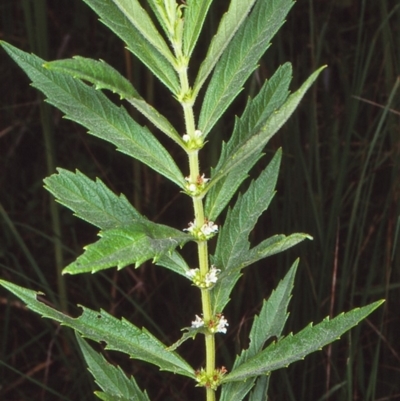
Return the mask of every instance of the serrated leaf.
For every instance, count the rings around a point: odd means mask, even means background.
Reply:
[[[307,239],[313,239],[310,235],[303,233],[295,233],[288,236],[281,234],[275,235],[263,241],[259,244],[250,250],[247,254],[241,261],[241,268],[245,267],[265,258],[284,251],[290,248]]]
[[[177,354],[166,350],[166,346],[157,339],[145,329],[140,329],[124,319],[120,320],[115,318],[103,310],[98,312],[82,307],[83,311],[82,315],[76,318],[68,316],[52,308],[37,300],[38,293],[0,279],[0,285],[12,292],[20,299],[27,304],[28,308],[46,318],[50,318],[64,325],[72,328],[86,338],[91,339],[97,342],[104,342],[107,344],[105,349],[110,350],[119,351],[128,354],[131,358],[146,361],[159,367],[163,370],[195,379],[193,368]]]
[[[240,276],[240,266],[249,252],[250,244],[248,240],[249,235],[263,211],[267,209],[273,196],[278,175],[281,157],[281,151],[279,150],[269,164],[255,181],[252,182],[244,195],[239,197],[233,209],[228,211],[227,217],[224,225],[221,229],[218,238],[215,254],[212,261],[218,268],[222,270],[222,274],[215,286],[212,293],[214,309],[214,313],[221,312],[228,301],[230,293],[234,286]]]
[[[129,20],[112,0],[83,0],[87,5],[93,9],[100,18],[100,20],[118,36],[122,39],[128,49],[145,64],[162,83],[175,95],[179,94],[180,87],[178,77],[172,63],[155,47],[144,38],[141,33]]]
[[[82,79],[94,84],[97,89],[106,89],[111,91],[120,95],[121,98],[134,97],[138,96],[138,94],[130,82],[115,69],[111,66],[102,60],[99,61],[79,56],[75,56],[70,59],[64,59],[48,62],[44,64],[44,67],[50,70],[60,72],[77,78]]]
[[[90,371],[95,380],[96,384],[106,393],[106,397],[113,397],[112,400],[130,401],[128,400],[141,401],[150,401],[146,393],[141,391],[133,377],[128,378],[120,367],[116,367],[112,365],[105,359],[103,355],[95,351],[76,333],[77,341]],[[104,396],[99,398],[105,400]]]
[[[183,43],[183,51],[184,55],[190,57],[192,53],[199,36],[205,20],[207,13],[212,2],[212,0],[187,0],[186,5],[184,9],[184,20]]]
[[[245,82],[253,71],[256,69],[260,58],[265,52],[270,44],[271,39],[282,25],[287,14],[294,3],[292,0],[280,0],[278,1],[258,1],[255,6],[250,15],[242,25],[218,62],[214,71],[213,76],[207,90],[202,106],[199,119],[199,128],[202,132],[206,136],[226,109],[242,89]]]
[[[315,326],[311,324],[295,335],[290,335],[279,341],[270,345],[264,350],[235,369],[230,373],[223,377],[222,381],[225,383],[234,381],[243,380],[262,375],[289,365],[294,362],[302,359],[309,354],[318,350],[336,340],[347,331],[356,325],[365,318],[384,302],[381,300],[364,307],[354,309],[347,313],[343,313],[331,320],[327,317],[320,323]]]
[[[164,3],[159,1],[160,0],[147,0],[148,5],[149,5],[157,19],[164,31],[167,36],[168,38],[170,34],[170,33],[166,19],[165,10],[165,5]]]
[[[144,38],[150,44],[156,49],[173,65],[175,64],[175,59],[171,51],[162,37],[154,25],[153,22],[146,11],[141,6],[138,0],[112,0],[114,4],[118,7],[123,14]]]
[[[114,105],[104,94],[85,84],[69,76],[47,70],[43,67],[44,61],[37,57],[24,52],[2,41],[2,46],[7,52],[27,74],[31,78],[34,87],[42,91],[47,97],[50,103],[65,113],[67,118],[77,122],[89,129],[89,133],[116,145],[118,150],[143,162],[184,189],[186,183],[182,174],[169,153],[146,127],[142,127],[133,120],[124,108]]]
[[[118,94],[122,98],[124,98],[149,120],[153,124],[177,143],[181,146],[184,146],[181,138],[170,122],[154,108],[141,97],[129,81],[111,66],[105,62],[77,56],[71,59],[59,60],[45,63],[45,68],[72,76],[76,78],[82,79],[94,84],[96,89],[107,89]]]
[[[246,253],[242,254],[242,259],[237,261],[225,275],[221,275],[221,277],[213,289],[214,310],[215,312],[222,311],[229,301],[230,294],[240,276],[240,271],[244,268],[264,258],[283,251],[293,246],[306,239],[311,239],[309,235],[300,233],[296,233],[288,236],[282,235],[275,235],[267,239]],[[253,251],[255,249],[258,251]],[[215,264],[214,259],[213,262]]]
[[[233,133],[228,143],[223,145],[221,155],[216,168],[212,170],[210,190],[207,194],[205,205],[206,216],[214,222],[218,216],[235,193],[237,189],[247,176],[248,172],[262,156],[263,146],[255,151],[252,157],[246,159],[216,183],[213,182],[215,175],[240,145],[257,133],[268,118],[277,108],[281,107],[289,94],[288,87],[291,80],[291,65],[287,63],[278,68],[270,80],[266,81],[261,89],[255,98],[249,100],[241,117],[236,119]]]
[[[224,226],[220,230],[214,258],[214,263],[223,271],[229,270],[236,267],[250,247],[248,236],[253,229],[259,217],[268,207],[274,193],[279,171],[282,151],[278,150],[272,160],[255,181],[252,181],[248,189],[243,196],[239,197],[233,209],[228,211]]]
[[[44,179],[45,187],[48,191],[54,195],[57,201],[73,211],[76,216],[104,230],[125,226],[130,224],[134,221],[146,221],[129,202],[123,194],[118,196],[108,189],[106,185],[98,178],[94,181],[90,179],[78,170],[74,173],[60,168],[57,168],[58,174],[54,174]]]
[[[279,283],[277,287],[271,294],[268,301],[264,301],[259,315],[254,317],[253,324],[250,333],[250,341],[249,348],[241,353],[235,360],[233,370],[261,351],[267,341],[273,337],[280,338],[288,316],[288,307],[293,287],[298,264],[298,259],[291,267],[289,271]],[[233,399],[240,401],[247,395],[254,385],[256,377],[243,381],[237,381],[226,383],[222,387],[220,401],[229,401]],[[268,383],[258,381],[252,396],[256,400],[260,399],[255,397],[264,394]]]
[[[223,211],[229,202],[236,193],[239,187],[248,176],[249,170],[259,161],[262,156],[261,151],[260,154],[255,156],[254,158],[249,158],[242,163],[239,167],[233,170],[223,178],[216,183],[216,185],[212,186],[205,199],[205,214],[209,220],[216,221],[221,212]],[[214,175],[213,168],[210,176]]]
[[[257,155],[269,140],[282,126],[289,118],[294,111],[309,88],[316,79],[324,67],[322,67],[311,75],[303,84],[299,90],[290,95],[287,101],[267,119],[260,129],[250,137],[246,138],[230,149],[229,153],[229,157],[224,158],[223,162],[219,167],[215,169],[215,174],[208,186],[209,189],[230,172],[241,165],[247,158]]]
[[[249,401],[268,401],[268,390],[270,378],[270,376],[261,376],[257,378],[255,387],[251,394],[249,398]]]
[[[245,1],[241,0],[231,0],[228,11],[223,16],[220,21],[216,35],[213,38],[208,50],[205,58],[201,65],[193,87],[193,98],[195,98],[203,85],[205,81],[212,71],[224,51],[247,16],[254,4],[256,0],[249,0]]]
[[[189,277],[185,274],[190,270],[190,268],[184,258],[183,258],[176,250],[170,253],[165,253],[158,258],[156,262],[156,265],[162,266],[183,276],[187,279]]]
[[[181,330],[185,332],[184,333],[181,338],[169,347],[168,346],[168,350],[173,351],[174,351],[181,345],[186,341],[190,339],[195,339],[196,335],[200,333],[207,334],[207,330],[203,327],[198,328],[188,327]]]
[[[194,239],[190,235],[177,230],[173,228],[148,221],[136,221],[135,223],[118,228],[106,230],[99,233],[100,239],[96,243],[86,246],[84,254],[64,269],[63,273],[75,274],[87,272],[95,272],[112,267],[116,266],[118,270],[133,263],[137,267],[144,262],[150,259],[155,261],[167,252],[171,252],[178,246],[182,246],[187,242]]]

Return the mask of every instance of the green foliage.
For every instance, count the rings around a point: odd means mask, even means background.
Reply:
[[[294,264],[255,318],[251,329],[249,347],[237,357],[229,373],[215,365],[215,334],[226,332],[228,324],[223,314],[232,292],[244,268],[269,256],[283,251],[310,237],[302,233],[274,235],[251,248],[249,237],[262,213],[266,211],[275,193],[282,153],[279,149],[268,165],[228,211],[212,257],[208,253],[207,242],[219,230],[214,221],[223,211],[262,154],[264,147],[289,118],[324,67],[319,68],[293,94],[288,93],[293,71],[289,63],[282,65],[254,98],[249,100],[241,117],[236,119],[233,132],[228,142],[223,144],[221,154],[209,181],[200,171],[199,153],[212,129],[241,90],[262,57],[293,4],[292,0],[231,0],[202,61],[193,86],[189,82],[187,70],[212,0],[194,1],[179,6],[174,0],[149,0],[148,4],[156,18],[156,23],[138,0],[84,0],[100,17],[103,23],[121,38],[129,50],[166,86],[182,108],[186,133],[181,137],[171,122],[143,99],[129,81],[105,62],[78,57],[72,59],[47,62],[1,41],[3,48],[27,74],[35,87],[45,94],[48,102],[61,110],[67,118],[87,127],[90,134],[114,144],[118,150],[145,164],[177,185],[192,201],[194,218],[185,231],[153,222],[140,214],[123,195],[116,196],[101,180],[93,181],[80,172],[73,173],[62,169],[45,180],[46,187],[60,203],[72,210],[78,217],[100,228],[98,241],[85,247],[85,252],[62,271],[71,274],[98,271],[112,267],[119,269],[132,265],[136,267],[149,260],[189,279],[200,289],[202,310],[179,341],[169,348],[145,329],[140,329],[124,319],[118,320],[103,310],[97,312],[84,307],[81,317],[73,318],[40,302],[36,292],[2,280],[0,284],[24,301],[30,309],[75,330],[81,350],[92,374],[102,391],[95,394],[102,400],[149,400],[147,394],[118,368],[109,365],[103,356],[92,350],[80,336],[105,344],[107,350],[119,351],[172,373],[188,377],[204,388],[207,401],[215,401],[217,388],[221,386],[221,400],[241,400],[249,394],[249,401],[262,401],[266,396],[270,380],[264,375],[297,361],[337,339],[377,308],[382,300],[306,327],[297,334],[282,337],[298,263]],[[103,93],[103,89],[110,90],[129,102],[164,134],[177,143],[188,158],[189,176],[185,178],[171,154],[149,129],[135,122],[124,107],[116,105]],[[176,351],[183,341],[205,333],[205,368],[195,371]],[[177,249],[192,241],[197,246],[198,268],[192,270]],[[206,89],[197,124],[194,107],[199,92],[212,73],[212,77]],[[159,33],[157,22],[164,32]]]
[[[177,75],[172,64],[150,41],[143,45],[143,41],[142,34],[149,36],[149,31],[152,31],[151,27],[139,26],[144,29],[144,32],[140,31],[128,18],[113,0],[82,0],[96,12],[102,22],[107,26],[118,36],[122,39],[128,49],[145,64],[160,81],[176,95],[179,91],[179,84]],[[170,54],[169,50],[165,48],[164,44],[159,45],[167,55],[170,59]],[[162,43],[162,39],[156,34],[157,38],[156,43]],[[143,10],[139,13],[143,16]]]
[[[229,44],[217,64],[203,102],[199,120],[199,128],[206,136],[225,110],[242,89],[244,83],[255,69],[260,58],[266,51],[270,41],[280,27],[293,4],[291,0],[275,2],[258,1],[251,14],[246,20],[233,39]],[[236,15],[246,17],[242,10],[238,10]],[[237,0],[244,5],[254,3]],[[221,20],[220,29],[225,29]]]
[[[102,354],[96,352],[78,335],[75,336],[90,371],[94,378],[97,385],[105,392],[94,392],[101,399],[106,401],[111,400],[115,400],[126,401],[130,400],[145,401],[149,401],[147,394],[142,392],[139,388],[133,377],[128,378],[120,368],[112,365],[106,360]]]
[[[286,367],[291,363],[302,359],[310,353],[319,350],[324,346],[340,338],[341,335],[356,325],[384,302],[378,301],[365,307],[353,309],[352,312],[344,313],[331,320],[327,318],[315,326],[311,324],[296,335],[290,335],[283,339],[270,345],[264,350],[235,369],[223,379],[224,382],[244,380],[250,377],[256,377],[274,370]]]
[[[66,117],[81,124],[89,129],[89,133],[116,145],[120,151],[143,162],[178,185],[184,188],[185,182],[184,177],[168,152],[148,129],[139,125],[132,119],[124,108],[114,105],[105,95],[94,88],[86,85],[78,80],[66,75],[49,71],[43,66],[44,61],[37,57],[26,53],[8,44],[2,42],[3,47],[7,52],[29,76],[32,80],[32,85],[42,91],[47,97],[47,101],[65,113]]]
[[[44,317],[52,319],[59,322],[63,325],[71,327],[82,336],[98,342],[104,342],[107,344],[106,349],[123,352],[127,354],[132,358],[144,360],[159,366],[162,370],[166,370],[171,372],[189,377],[194,378],[194,371],[178,354],[166,350],[166,346],[159,341],[145,329],[140,329],[124,319],[120,320],[113,317],[104,311],[96,312],[82,306],[83,312],[79,318],[73,318],[54,309],[37,300],[38,293],[1,280],[1,285],[11,291],[30,307],[29,308]]]

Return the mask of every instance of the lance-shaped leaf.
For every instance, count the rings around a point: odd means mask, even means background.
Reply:
[[[261,376],[256,379],[256,384],[253,391],[252,391],[248,401],[267,401],[268,399],[268,391],[270,376]]]
[[[170,30],[168,26],[168,21],[165,8],[165,4],[164,3],[159,1],[160,0],[147,0],[147,2],[156,17],[156,18],[163,29],[168,38],[170,34]]]
[[[298,259],[292,266],[284,279],[280,282],[267,301],[264,301],[259,315],[255,316],[250,333],[250,343],[248,349],[243,351],[236,359],[234,365],[233,370],[260,352],[268,340],[273,337],[280,338],[288,316],[288,307],[294,283],[294,280],[298,264]],[[253,387],[256,377],[243,381],[236,381],[227,383],[222,386],[220,401],[229,401],[233,399],[241,401]],[[265,394],[265,387],[268,383],[259,383],[253,392]]]
[[[171,51],[162,37],[154,25],[153,22],[146,11],[141,6],[138,0],[112,0],[114,4],[116,4],[123,14],[143,37],[150,44],[156,49],[174,66],[175,59]]]
[[[277,110],[272,113],[272,114],[260,128],[259,130],[250,137],[246,137],[238,143],[231,147],[224,160],[215,171],[214,176],[210,182],[208,188],[210,188],[230,172],[241,165],[245,160],[256,155],[282,126],[289,118],[296,108],[308,89],[316,79],[324,67],[322,67],[311,75],[303,84],[299,90],[290,95],[286,102]]]
[[[95,380],[96,384],[105,392],[101,393],[97,391],[95,393],[98,397],[104,400],[109,398],[113,400],[130,401],[128,400],[143,401],[150,401],[146,392],[141,391],[133,377],[128,378],[120,367],[116,367],[112,365],[105,359],[103,355],[93,350],[81,336],[76,333],[77,341],[90,371]]]
[[[173,228],[148,221],[138,221],[134,223],[120,228],[106,230],[99,233],[100,239],[96,243],[86,246],[84,254],[64,269],[62,273],[77,274],[87,272],[95,272],[115,266],[120,269],[128,265],[133,264],[137,267],[144,262],[150,259],[155,261],[167,252],[171,252],[178,246],[182,246],[187,242],[194,239],[190,235],[177,230]]]
[[[58,174],[54,174],[44,180],[45,184],[45,188],[55,196],[57,201],[72,210],[76,216],[104,230],[109,229],[128,226],[137,221],[148,222],[148,220],[137,211],[129,202],[124,195],[118,196],[108,189],[102,181],[97,178],[95,182],[77,170],[75,173],[59,168],[58,169]],[[167,268],[185,277],[189,267],[186,262],[178,252],[175,250],[171,252],[165,253],[157,260],[157,264]]]
[[[170,122],[153,107],[144,100],[135,89],[130,82],[111,66],[105,62],[77,56],[71,59],[59,60],[49,62],[44,65],[48,69],[70,75],[74,77],[88,81],[94,84],[96,89],[108,89],[115,93],[119,94],[121,98],[125,98],[129,102],[153,124],[177,143],[181,146],[184,146],[182,139]]]
[[[190,365],[177,354],[166,350],[166,346],[145,329],[136,327],[125,319],[120,320],[112,316],[103,310],[98,312],[82,307],[83,311],[82,315],[76,318],[73,318],[54,309],[37,300],[38,293],[0,279],[0,285],[12,292],[20,299],[27,304],[28,308],[46,318],[50,318],[64,325],[72,328],[86,338],[91,339],[97,342],[104,342],[107,344],[105,349],[110,350],[119,351],[128,354],[131,358],[145,361],[160,367],[160,369],[192,378],[195,378],[194,371]]]
[[[241,0],[231,0],[228,11],[225,13],[220,21],[216,35],[214,36],[208,49],[206,57],[201,65],[193,87],[193,97],[195,98],[200,90],[205,81],[210,74],[219,59],[239,28],[246,18],[256,0],[249,0],[245,1]]]
[[[179,80],[173,65],[161,52],[144,38],[141,33],[131,22],[118,7],[113,0],[84,0],[86,4],[94,10],[99,16],[101,21],[108,27],[118,36],[122,39],[128,49],[142,61],[165,86],[169,88],[172,93],[176,95],[179,93]]]
[[[143,162],[181,187],[185,187],[184,177],[168,152],[147,128],[141,126],[134,121],[123,107],[116,106],[102,93],[80,81],[66,75],[50,71],[43,67],[44,61],[37,57],[24,52],[2,41],[2,46],[7,52],[27,74],[31,78],[34,87],[42,91],[47,97],[50,103],[65,113],[67,118],[77,122],[89,129],[89,133],[116,145],[118,150]]]
[[[187,278],[189,277],[185,274],[190,270],[190,268],[185,260],[176,250],[171,253],[165,253],[157,259],[156,264],[162,266],[183,276]]]
[[[282,152],[279,149],[269,164],[255,181],[252,181],[248,189],[243,196],[239,197],[233,209],[228,211],[227,217],[224,225],[221,229],[218,238],[214,259],[214,263],[223,271],[227,271],[236,267],[244,257],[250,247],[248,236],[253,229],[259,217],[268,207],[275,192],[275,187],[279,171]]]
[[[291,80],[292,72],[291,64],[287,63],[278,68],[270,80],[266,81],[260,91],[255,98],[249,100],[241,117],[236,119],[233,133],[228,143],[223,145],[221,155],[216,168],[212,172],[211,176],[212,182],[217,171],[226,163],[229,158],[239,146],[258,132],[262,126],[275,110],[281,107],[287,98],[289,94],[288,88]],[[215,184],[209,186],[210,190],[207,194],[205,206],[206,215],[211,220],[215,221],[217,217],[232,197],[240,185],[247,176],[249,170],[252,168],[262,155],[263,147],[259,147],[254,153],[252,157],[245,159],[242,163],[232,170]]]
[[[320,323],[314,326],[311,324],[297,334],[289,336],[270,345],[260,353],[251,358],[232,371],[232,372],[223,377],[222,382],[228,382],[242,380],[261,375],[266,374],[272,371],[285,367],[294,362],[302,359],[309,354],[320,349],[338,339],[347,331],[356,325],[365,318],[384,302],[381,300],[361,308],[357,308],[347,313],[343,313],[331,320],[327,317]]]
[[[104,230],[121,227],[131,224],[135,221],[144,221],[146,220],[129,202],[123,194],[119,196],[115,195],[98,177],[95,182],[77,170],[75,174],[65,169],[57,168],[58,174],[54,174],[44,180],[46,189],[54,195],[57,201],[73,211],[76,216]]]
[[[197,41],[205,20],[207,13],[212,2],[212,0],[205,0],[201,1],[195,0],[187,0],[186,5],[184,9],[184,20],[183,43],[183,54],[190,57],[192,53],[194,48]]]
[[[221,229],[218,238],[215,255],[212,259],[213,264],[223,271],[220,278],[217,282],[212,292],[214,309],[215,313],[221,312],[229,299],[229,295],[240,275],[240,269],[242,260],[247,256],[250,246],[248,239],[249,235],[263,211],[267,209],[273,196],[278,175],[281,157],[281,151],[279,150],[269,164],[260,175],[258,179],[252,182],[244,195],[239,197],[233,209],[228,211],[227,217],[224,225]]]
[[[240,268],[243,268],[265,258],[284,251],[290,248],[307,239],[312,240],[313,238],[309,235],[305,233],[295,233],[288,236],[281,234],[275,235],[263,241],[248,252],[241,261],[241,265]]]
[[[242,258],[236,262],[226,274],[221,274],[221,277],[213,289],[213,304],[214,312],[222,311],[229,301],[231,292],[240,276],[240,271],[244,268],[262,259],[280,252],[282,252],[299,243],[306,239],[312,239],[308,234],[296,233],[288,236],[282,235],[275,235],[267,239],[246,253],[243,253]],[[258,251],[253,252],[254,248]]]
[[[282,25],[287,14],[294,3],[292,0],[280,0],[278,1],[258,1],[250,15],[241,27],[219,61],[216,67],[206,93],[202,106],[198,125],[203,134],[207,135],[225,110],[243,88],[243,85],[250,75],[256,69],[260,58],[266,51],[271,39]]]

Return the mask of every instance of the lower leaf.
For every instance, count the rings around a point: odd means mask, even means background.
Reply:
[[[241,365],[223,378],[224,383],[228,382],[248,379],[248,378],[267,374],[272,371],[285,367],[294,362],[302,359],[309,354],[320,349],[324,346],[340,338],[341,335],[356,325],[382,304],[385,301],[381,300],[361,308],[357,308],[347,313],[343,313],[333,319],[325,318],[322,322],[315,326],[311,324],[295,335],[290,335],[280,341],[272,344],[260,353]]]
[[[140,329],[124,319],[120,320],[114,317],[102,310],[98,312],[82,307],[83,311],[82,315],[77,318],[73,318],[58,311],[46,305],[38,300],[37,297],[40,293],[21,287],[0,279],[0,285],[10,291],[27,304],[28,308],[46,318],[50,318],[64,325],[72,328],[84,337],[91,339],[97,342],[106,342],[106,349],[118,351],[128,354],[131,358],[145,361],[160,367],[160,369],[168,371],[195,379],[194,369],[183,359],[176,353],[168,351],[165,345],[158,340],[145,329]]]

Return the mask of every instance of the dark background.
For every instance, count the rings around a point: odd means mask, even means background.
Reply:
[[[229,139],[235,116],[242,113],[247,97],[255,95],[266,78],[283,62],[290,61],[294,67],[293,91],[320,65],[328,65],[288,123],[267,146],[264,157],[251,175],[256,176],[280,146],[284,153],[277,194],[271,206],[259,222],[251,237],[253,245],[276,233],[308,232],[314,239],[246,270],[225,313],[230,323],[228,334],[219,338],[220,365],[231,366],[234,354],[246,345],[253,316],[298,255],[301,259],[285,333],[296,332],[309,323],[385,297],[386,304],[335,344],[271,375],[270,400],[400,400],[400,289],[399,240],[400,218],[400,94],[400,4],[395,0],[299,0],[237,101],[230,107],[210,137],[201,160],[204,166],[216,165],[222,139]],[[47,294],[47,300],[58,309],[63,307],[62,292],[57,281],[57,270],[79,256],[83,246],[96,240],[96,229],[74,217],[70,211],[61,207],[56,211],[41,181],[57,166],[72,170],[77,168],[90,177],[99,177],[116,193],[123,192],[141,212],[155,221],[183,229],[192,218],[190,200],[173,185],[126,156],[115,152],[113,146],[87,135],[84,128],[62,118],[61,112],[43,104],[39,93],[30,87],[27,76],[0,50],[0,277]],[[131,79],[137,90],[182,130],[181,110],[177,102],[171,102],[169,94],[123,47],[122,42],[97,21],[95,14],[80,0],[2,0],[0,6],[0,38],[49,60],[80,55],[105,60]],[[0,291],[0,399],[5,401],[36,400],[93,400],[95,387],[77,349],[72,331],[31,313],[10,294]],[[144,325],[163,342],[173,343],[199,310],[198,293],[182,279],[159,267],[146,264],[139,269],[110,270],[100,274],[65,277],[69,313],[78,314],[77,303],[125,317],[138,326]],[[114,353],[105,353],[111,362],[120,363],[128,374],[134,374],[142,388],[147,388],[152,400],[201,400],[204,390],[192,389],[193,383]],[[195,55],[195,66],[204,54],[227,3],[215,0]],[[180,352],[195,366],[202,366],[202,340],[184,343]],[[171,141],[160,138],[186,174],[186,159]],[[190,261],[195,250],[189,246],[184,251]],[[130,110],[139,123],[146,122]]]

